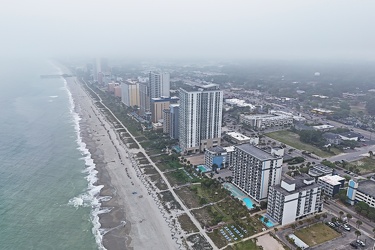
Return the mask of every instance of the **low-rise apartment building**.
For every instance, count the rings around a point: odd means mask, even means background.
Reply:
[[[321,185],[324,192],[324,194],[325,194],[331,197],[335,196],[338,192],[339,194],[340,189],[344,187],[345,180],[346,179],[342,177],[337,175],[327,175],[318,178],[318,184]]]

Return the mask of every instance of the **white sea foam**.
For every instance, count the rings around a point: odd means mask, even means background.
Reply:
[[[65,84],[65,89],[68,94],[70,105],[70,112],[72,115],[77,138],[78,149],[81,153],[83,157],[81,159],[85,161],[86,169],[83,171],[88,174],[86,177],[88,184],[87,192],[71,199],[69,202],[69,204],[77,208],[81,206],[86,207],[91,206],[91,220],[93,224],[92,232],[94,236],[99,249],[102,250],[106,250],[102,243],[104,232],[100,230],[101,225],[99,221],[99,214],[111,212],[111,208],[105,208],[101,209],[101,203],[99,202],[112,198],[107,196],[103,197],[99,197],[100,190],[103,188],[103,185],[95,185],[98,179],[97,176],[98,171],[95,168],[95,164],[88,149],[87,149],[86,145],[82,140],[80,133],[80,127],[79,122],[81,119],[78,114],[75,110],[75,105],[70,90],[68,89],[66,80],[64,79]]]
[[[59,96],[55,95],[53,96],[48,96],[51,98],[57,98]]]

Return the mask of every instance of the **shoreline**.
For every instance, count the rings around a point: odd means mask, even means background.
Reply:
[[[75,77],[71,77],[65,79],[73,98],[76,110],[82,120],[79,121],[81,137],[91,155],[96,167],[97,173],[97,181],[94,186],[103,186],[99,193],[100,210],[98,214],[98,221],[101,225],[99,231],[102,236],[102,244],[107,249],[178,249],[177,243],[171,236],[171,231],[161,213],[157,205],[140,178],[131,161],[132,155],[136,150],[126,148],[118,137],[118,134],[100,111]],[[137,191],[137,196],[132,193]]]

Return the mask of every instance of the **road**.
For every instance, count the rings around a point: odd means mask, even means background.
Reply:
[[[350,162],[353,161],[360,159],[364,157],[364,154],[366,154],[370,151],[373,151],[373,153],[375,149],[375,145],[370,145],[368,146],[361,147],[359,148],[355,148],[353,152],[343,153],[331,157],[326,160],[328,160],[332,162],[345,160],[346,161]]]

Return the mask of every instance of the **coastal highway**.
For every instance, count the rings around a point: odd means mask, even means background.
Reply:
[[[338,155],[333,156],[326,159],[332,162],[338,161],[342,161],[342,160],[350,162],[353,161],[363,158],[369,151],[371,151],[375,152],[375,145],[372,145],[368,146],[364,146],[359,148],[355,148],[353,151],[346,153],[342,153]]]

